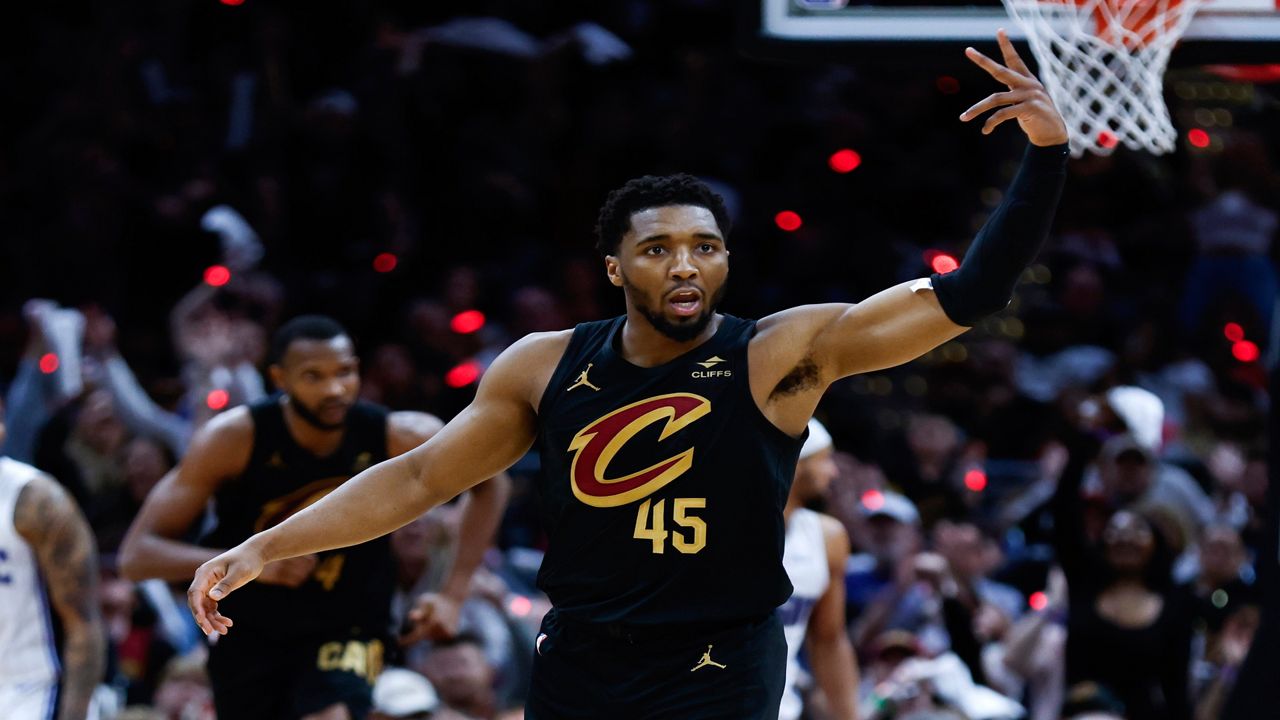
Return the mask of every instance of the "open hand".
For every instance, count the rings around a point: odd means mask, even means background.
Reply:
[[[989,134],[1000,124],[1010,119],[1016,119],[1031,143],[1040,146],[1050,146],[1066,143],[1069,137],[1066,125],[1045,88],[1031,72],[1015,50],[1005,30],[1000,29],[997,36],[1005,64],[1001,65],[972,47],[966,48],[966,56],[998,81],[1009,87],[1007,92],[994,93],[971,107],[959,116],[962,121],[967,122],[994,108],[1001,108],[988,117],[982,128],[983,134]]]
[[[207,636],[215,632],[224,636],[233,624],[231,619],[218,612],[218,602],[235,590],[256,578],[262,573],[265,564],[261,555],[251,547],[240,545],[210,560],[199,567],[187,594],[189,606],[197,624]]]

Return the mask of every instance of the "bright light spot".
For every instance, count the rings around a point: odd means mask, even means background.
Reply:
[[[846,148],[837,151],[830,156],[829,161],[829,167],[835,172],[843,174],[850,172],[859,167],[862,161],[861,156],[856,151]]]
[[[1224,325],[1223,329],[1223,333],[1226,339],[1234,343],[1245,340],[1245,333],[1243,327],[1237,323],[1231,322]]]
[[[214,265],[207,268],[204,273],[204,282],[209,285],[215,287],[220,287],[226,285],[231,278],[231,272],[227,267],[219,265]]]
[[[377,254],[373,261],[374,270],[380,273],[388,273],[394,270],[398,263],[398,259],[396,255],[388,252]]]
[[[450,324],[451,328],[455,333],[464,334],[474,333],[484,327],[486,319],[483,313],[477,310],[468,310],[457,314],[452,319]]]
[[[1104,148],[1109,149],[1116,147],[1118,140],[1117,136],[1112,132],[1104,130],[1099,132],[1097,139],[1098,144]]]
[[[949,254],[940,252],[933,257],[929,264],[933,271],[940,274],[951,272],[959,268],[959,262],[955,257]]]
[[[1197,148],[1205,148],[1209,146],[1210,142],[1210,137],[1208,132],[1200,128],[1193,128],[1187,132],[1187,139],[1190,144]]]
[[[1233,344],[1232,349],[1232,353],[1235,358],[1241,362],[1248,363],[1256,361],[1260,354],[1259,349],[1255,343],[1246,340],[1242,340]]]
[[[511,613],[518,617],[526,617],[532,612],[533,604],[530,599],[522,595],[518,595],[510,601],[509,606]]]
[[[1049,601],[1048,596],[1043,591],[1038,591],[1030,594],[1028,601],[1030,607],[1037,611],[1041,611],[1048,607]]]
[[[449,370],[445,377],[445,381],[448,386],[454,388],[463,388],[477,381],[481,373],[481,369],[479,363],[472,361],[467,361]]]
[[[781,229],[788,232],[792,232],[798,230],[802,225],[802,219],[798,214],[789,210],[778,212],[775,218],[775,223]]]
[[[211,391],[207,394],[206,401],[208,407],[213,410],[221,410],[227,407],[229,400],[229,395],[226,390],[216,389]]]
[[[973,492],[981,492],[986,488],[988,480],[985,472],[979,469],[973,469],[966,472],[964,478],[964,483],[967,489]]]
[[[1229,596],[1227,592],[1221,588],[1213,592],[1211,596],[1211,601],[1215,608],[1222,609],[1228,604]]]
[[[40,358],[39,363],[40,370],[45,374],[52,374],[58,369],[60,362],[57,355],[53,353],[47,353]]]

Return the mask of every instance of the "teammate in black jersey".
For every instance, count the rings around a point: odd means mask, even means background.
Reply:
[[[807,422],[826,388],[838,378],[908,362],[1006,306],[1017,278],[1043,242],[1064,179],[1067,130],[1051,99],[1000,33],[1006,67],[970,49],[969,57],[1010,88],[966,110],[965,120],[997,107],[983,131],[1014,118],[1033,143],[1008,193],[955,272],[890,288],[857,305],[837,304],[797,307],[754,322],[716,313],[728,274],[728,218],[721,199],[692,177],[640,178],[611,195],[600,213],[599,240],[609,281],[623,289],[627,315],[566,331],[528,335],[509,348],[487,369],[474,402],[421,448],[370,469],[314,506],[201,566],[188,593],[193,612],[205,630],[226,634],[231,624],[219,604],[272,561],[360,542],[385,534],[483,478],[509,466],[536,444],[545,470],[538,493],[551,538],[538,582],[554,603],[537,644],[527,717],[536,719],[777,718],[787,648],[774,610],[792,590],[782,566],[784,504]]]
[[[441,422],[422,412],[393,412],[356,400],[359,387],[358,365],[351,340],[341,326],[326,317],[304,316],[286,323],[274,337],[271,377],[282,393],[250,407],[235,408],[219,416],[198,433],[182,463],[150,493],[122,548],[122,567],[129,577],[186,580],[201,563],[252,535],[281,522],[372,465],[414,449],[438,431]],[[370,704],[371,685],[380,668],[388,627],[394,575],[389,543],[384,537],[335,552],[320,552],[270,563],[256,581],[232,600],[243,631],[214,645],[208,663],[219,717],[269,720],[363,718]],[[424,634],[439,636],[454,633],[468,584],[500,516],[503,491],[498,483],[478,484],[463,519],[463,544],[443,593],[422,598],[416,611]],[[217,525],[197,546],[182,542],[213,498]],[[370,499],[387,505],[399,502],[393,495]]]

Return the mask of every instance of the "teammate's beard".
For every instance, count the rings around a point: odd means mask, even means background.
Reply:
[[[296,414],[306,423],[320,430],[328,431],[341,430],[345,425],[345,420],[337,423],[328,423],[319,418],[316,413],[292,396],[290,395],[288,399],[290,405]]]
[[[660,333],[677,342],[688,342],[697,338],[708,325],[727,290],[727,280],[719,287],[698,316],[687,322],[678,324],[670,322],[660,311],[647,305],[644,293],[623,275],[622,279],[625,288],[629,290],[629,296],[636,308],[650,323]]]

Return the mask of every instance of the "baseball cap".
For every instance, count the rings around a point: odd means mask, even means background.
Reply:
[[[881,516],[888,517],[908,525],[918,525],[920,521],[918,510],[912,501],[899,493],[888,491],[877,491],[865,494],[860,504],[862,511],[867,518]]]
[[[439,700],[435,689],[427,678],[413,671],[401,668],[388,668],[382,672],[375,684],[372,697],[374,709],[386,715],[400,717],[438,710]]]
[[[833,446],[833,441],[831,436],[824,426],[816,418],[808,420],[808,434],[799,454],[799,459],[803,460]]]
[[[1119,418],[1123,421],[1134,438],[1150,451],[1155,452],[1159,450],[1163,440],[1164,407],[1160,398],[1148,390],[1134,386],[1116,386],[1107,391],[1106,396],[1107,403]]]

